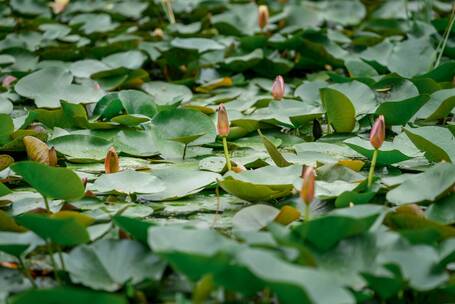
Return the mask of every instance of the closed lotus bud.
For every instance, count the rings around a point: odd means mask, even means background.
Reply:
[[[384,141],[385,137],[385,123],[384,116],[380,115],[375,122],[371,130],[370,135],[370,142],[372,146],[376,149],[379,149],[382,145]]]
[[[54,2],[50,4],[54,13],[54,14],[58,14],[64,11],[68,4],[69,4],[70,0],[54,0]]]
[[[49,150],[49,166],[53,166],[53,167],[57,166],[58,160],[57,153],[54,147],[51,147]]]
[[[269,11],[267,6],[265,5],[260,5],[258,8],[258,24],[260,29],[262,30],[268,25],[269,17]]]
[[[6,88],[9,88],[13,82],[17,80],[17,78],[13,76],[9,75],[4,78],[3,78],[2,82],[2,86]]]
[[[217,131],[218,135],[222,137],[226,137],[229,135],[230,129],[229,124],[230,126],[230,124],[227,112],[225,108],[224,104],[220,104],[217,110],[218,114],[217,125]]]
[[[84,188],[86,188],[88,182],[88,178],[87,177],[83,177],[81,180]]]
[[[283,77],[280,75],[278,75],[275,79],[275,80],[272,86],[272,95],[275,100],[281,100],[283,97],[285,93],[285,85]]]
[[[105,158],[105,164],[104,162],[105,167],[105,171],[107,174],[111,173],[115,173],[119,171],[120,171],[119,158],[117,153],[114,147],[110,147],[112,148],[109,148],[108,152]]]
[[[316,175],[315,171],[313,167],[307,167],[304,174],[302,187],[300,192],[300,196],[304,203],[308,205],[314,200],[315,188],[315,179]]]

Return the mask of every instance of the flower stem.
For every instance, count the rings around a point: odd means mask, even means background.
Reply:
[[[22,256],[18,257],[19,263],[20,266],[22,271],[27,278],[30,282],[32,284],[33,288],[37,288],[36,282],[34,280],[28,268],[29,267],[26,267],[25,263],[22,257],[20,257]]]
[[[46,242],[50,257],[52,266],[54,271],[55,280],[57,281],[58,285],[61,285],[61,281],[59,275],[58,276],[58,271],[57,264],[54,257],[54,253],[52,248],[52,244],[48,241],[46,241]]]
[[[185,160],[187,149],[187,144],[184,145],[183,155],[182,159]]]
[[[377,159],[377,158],[379,151],[378,149],[375,149],[373,153],[371,164],[368,177],[368,188],[371,188],[371,184],[372,185],[375,168],[376,163]]]
[[[57,250],[61,266],[63,271],[66,271],[66,269],[63,256],[62,250],[60,245],[57,245]]]
[[[171,2],[169,1],[171,0],[162,0],[162,5],[165,12],[168,18],[170,23],[173,24],[176,22]]]
[[[445,31],[443,37],[442,41],[440,43],[437,48],[437,57],[433,67],[435,68],[440,65],[439,64],[445,49],[446,45],[454,24],[455,20],[455,4],[453,4],[452,9],[452,11],[448,21],[448,26]]]
[[[46,196],[42,195],[44,200],[45,206],[48,212],[51,213],[51,212],[48,200]]]
[[[304,221],[306,222],[310,220],[311,214],[310,216],[311,211],[311,207],[309,206],[312,204],[305,204],[304,215]]]
[[[223,141],[224,155],[226,160],[228,172],[229,170],[230,172],[232,168],[230,159],[229,154],[228,148],[227,141],[226,137],[223,137],[222,140]]]

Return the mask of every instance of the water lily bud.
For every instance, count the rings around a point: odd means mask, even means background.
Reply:
[[[275,80],[272,86],[272,95],[275,100],[281,100],[283,97],[285,93],[285,85],[283,77],[280,75],[278,75],[275,79]]]
[[[108,152],[105,158],[105,164],[104,162],[105,168],[105,170],[106,174],[113,173],[120,171],[119,158],[117,153],[114,147],[110,147],[112,148],[109,148]]]
[[[384,116],[380,115],[375,122],[371,130],[370,135],[370,142],[372,146],[376,149],[379,149],[382,145],[384,141],[385,137],[385,123]]]
[[[4,77],[2,81],[2,86],[6,88],[9,88],[13,82],[17,80],[17,78],[13,76],[9,75],[5,77]]]
[[[229,135],[230,129],[229,124],[230,126],[230,124],[227,112],[225,108],[224,104],[220,104],[217,110],[218,114],[217,127],[217,131],[218,135],[222,137],[226,137]]]
[[[49,157],[48,155],[49,162],[49,166],[53,166],[53,167],[57,166],[58,160],[57,153],[54,146],[49,149]]]
[[[269,19],[269,14],[268,7],[265,5],[260,5],[258,8],[258,24],[260,29],[262,30],[267,26]]]
[[[54,0],[54,2],[50,4],[51,7],[54,13],[54,14],[58,14],[64,11],[68,4],[69,4],[70,0]]]
[[[315,171],[313,167],[307,167],[304,174],[302,187],[300,192],[300,196],[304,203],[308,205],[314,200],[315,188],[315,179],[316,175]]]
[[[87,177],[83,177],[81,180],[84,188],[86,188],[88,182],[88,178]]]

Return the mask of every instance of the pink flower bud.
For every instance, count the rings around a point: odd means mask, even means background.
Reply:
[[[110,147],[112,148],[109,148],[108,152],[105,158],[105,164],[104,162],[105,168],[105,170],[106,174],[113,173],[120,171],[119,158],[117,153],[114,147]]]
[[[68,4],[69,4],[70,0],[54,0],[50,5],[54,13],[54,14],[58,14],[64,11]]]
[[[220,104],[217,110],[218,114],[217,127],[217,131],[218,135],[222,137],[226,137],[229,135],[230,129],[229,124],[230,126],[230,124],[227,112],[225,108],[224,104]]]
[[[278,75],[275,79],[275,80],[272,86],[272,95],[275,100],[281,100],[283,97],[285,93],[285,85],[283,77],[280,75]]]
[[[316,175],[315,171],[313,167],[307,167],[304,174],[302,187],[300,192],[300,196],[304,203],[308,205],[314,200],[315,188],[315,179]]]
[[[4,78],[3,78],[2,82],[2,86],[6,88],[9,88],[13,82],[17,80],[17,78],[13,76],[9,75]]]
[[[376,149],[379,149],[382,145],[384,141],[385,137],[385,120],[383,115],[380,115],[376,120],[371,130],[370,135],[370,142],[372,146]]]
[[[258,8],[258,24],[260,29],[262,30],[268,25],[269,17],[269,11],[267,6],[265,5],[260,5]]]
[[[49,150],[49,158],[48,156],[49,162],[49,166],[53,166],[53,167],[57,166],[58,162],[57,152],[56,151],[55,147],[51,147]]]

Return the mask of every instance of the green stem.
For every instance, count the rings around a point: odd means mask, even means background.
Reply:
[[[228,171],[231,171],[232,168],[230,159],[229,154],[228,148],[227,141],[226,137],[223,137],[222,140],[223,141],[224,155],[226,160]]]
[[[171,0],[162,0],[162,4],[163,8],[165,11],[170,23],[173,24],[176,22],[175,19],[175,17],[173,11],[172,5],[170,1]]]
[[[52,248],[52,244],[48,241],[46,241],[46,243],[50,257],[52,266],[54,271],[55,280],[57,281],[58,285],[61,285],[61,281],[59,276],[58,274],[58,270],[56,262],[54,258],[54,253]]]
[[[377,159],[377,158],[379,151],[378,149],[375,149],[373,153],[371,164],[368,177],[368,188],[372,188],[371,187],[373,180],[375,168],[376,163]]]
[[[46,196],[42,195],[42,196],[44,200],[45,206],[47,210],[47,211],[51,213],[51,212],[48,200]]]
[[[62,268],[63,271],[66,271],[66,269],[63,256],[61,247],[59,246],[61,245],[57,245],[57,250],[59,258]]]
[[[453,26],[455,21],[455,4],[453,4],[452,11],[449,19],[449,23],[447,28],[444,34],[441,47],[438,46],[438,56],[435,62],[434,67],[434,68],[438,66],[442,57],[445,48]]]
[[[34,280],[29,270],[26,266],[24,261],[22,257],[18,257],[19,263],[22,271],[27,278],[30,282],[32,284],[33,288],[37,288],[36,282]]]
[[[309,221],[311,217],[310,212],[311,214],[311,209],[310,205],[312,204],[306,204],[305,202],[304,216],[304,220],[305,222]]]
[[[185,144],[184,148],[183,155],[182,159],[185,160],[187,148],[187,144]]]

